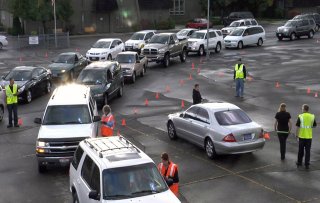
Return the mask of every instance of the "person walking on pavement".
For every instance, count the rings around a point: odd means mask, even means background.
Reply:
[[[193,98],[193,104],[197,104],[202,102],[202,99],[199,88],[199,84],[195,84],[194,87],[192,96]]]
[[[316,123],[315,115],[310,113],[309,112],[309,107],[307,104],[303,104],[305,105],[302,105],[302,114],[299,115],[296,124],[296,135],[299,139],[299,146],[297,162],[296,161],[297,167],[298,167],[302,165],[302,161],[305,151],[305,160],[304,164],[306,169],[309,169],[310,161],[310,154],[312,139],[312,128],[315,128],[317,124]]]
[[[179,184],[178,167],[176,164],[169,160],[169,158],[168,154],[164,152],[163,154],[162,152],[161,158],[162,162],[158,164],[158,169],[161,174],[165,180],[171,191],[177,196],[178,196],[179,190]]]
[[[101,136],[105,137],[109,136],[113,136],[113,132],[115,125],[115,121],[114,117],[111,112],[111,109],[109,105],[107,105],[103,106],[103,110],[102,108],[104,114],[101,119]]]
[[[6,102],[8,111],[8,115],[9,123],[7,126],[7,128],[9,128],[13,127],[12,118],[14,122],[14,127],[19,127],[18,122],[18,114],[17,110],[18,106],[18,88],[17,84],[14,83],[14,79],[12,78],[10,78],[10,82],[9,84],[5,86]],[[13,113],[13,118],[12,116]]]
[[[243,63],[242,62],[241,58],[239,58],[238,62],[235,66],[234,71],[234,78],[236,85],[236,97],[240,97],[243,98],[244,88],[244,84],[246,77],[246,69]]]
[[[279,140],[280,144],[280,148],[281,160],[283,160],[285,159],[286,147],[286,141],[291,131],[292,127],[291,121],[291,117],[290,113],[286,111],[286,105],[285,103],[281,103],[277,113],[276,113],[275,117],[276,121],[275,120],[274,128],[277,133]]]

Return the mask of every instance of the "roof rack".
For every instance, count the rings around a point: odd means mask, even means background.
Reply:
[[[132,150],[130,151],[134,150],[139,153],[140,153],[140,150],[129,141],[125,138],[122,136],[118,136],[119,138],[119,140],[116,139],[111,137],[107,138],[104,138],[86,139],[84,142],[99,155],[100,158],[103,158],[103,155],[108,155],[108,152],[115,153],[113,152],[119,151],[125,149]]]

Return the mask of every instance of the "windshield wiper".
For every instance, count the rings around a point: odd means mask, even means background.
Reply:
[[[44,123],[44,125],[58,125],[62,123],[60,122],[48,122]]]
[[[142,190],[140,191],[139,191],[132,193],[133,195],[137,194],[146,193],[152,193],[153,194],[158,193],[161,191],[153,190]]]
[[[83,124],[81,122],[77,121],[69,121],[67,122],[63,123],[65,124]]]
[[[104,199],[110,200],[111,199],[128,198],[131,198],[133,196],[131,195],[117,194],[116,195],[112,195],[104,196]]]

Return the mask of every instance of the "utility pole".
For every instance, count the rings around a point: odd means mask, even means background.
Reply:
[[[56,4],[55,0],[52,0],[53,7],[54,11],[54,29],[55,43],[55,48],[57,48],[57,33],[56,30],[57,32],[56,25],[56,5],[54,4]]]
[[[210,20],[209,22],[210,12],[209,14],[210,10],[210,0],[208,0],[208,3],[207,8],[208,6],[207,15],[207,36],[206,34],[207,38],[207,47],[206,54],[207,52],[206,57],[207,61],[209,58],[210,53],[209,50],[209,26],[210,22],[209,24]]]

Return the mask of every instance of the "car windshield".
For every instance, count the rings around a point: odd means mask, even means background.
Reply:
[[[145,35],[146,34],[140,33],[134,33],[130,39],[133,40],[143,40]]]
[[[169,36],[167,35],[155,35],[150,39],[150,43],[168,44],[166,43],[168,43]]]
[[[96,43],[92,45],[92,48],[109,48],[111,43],[110,41],[97,41]]]
[[[283,26],[286,27],[293,27],[297,25],[296,21],[290,21],[286,22],[287,23]]]
[[[219,124],[223,126],[235,125],[248,123],[252,122],[252,121],[245,112],[240,109],[235,109],[233,110],[229,110],[217,112],[216,111],[215,116]]]
[[[195,32],[189,37],[192,39],[204,39],[206,33],[203,33]]]
[[[83,69],[77,79],[77,83],[89,85],[99,85],[105,83],[106,79],[107,80],[105,76],[105,70],[99,69]]]
[[[31,79],[31,77],[32,71],[30,70],[12,70],[5,78],[5,80],[9,81],[11,79],[9,78],[13,78],[16,81],[26,81]]]
[[[241,36],[244,31],[244,29],[235,29],[235,30],[231,32],[230,36]]]
[[[74,57],[74,55],[66,54],[61,54],[57,56],[53,61],[55,63],[64,63],[73,64],[74,62],[75,55]]]
[[[58,105],[54,106],[48,106],[44,117],[43,124],[44,125],[57,125],[76,124],[87,124],[91,123],[91,121],[89,111],[87,105]]]
[[[125,199],[143,196],[159,193],[168,190],[167,186],[154,163],[148,163],[147,164],[135,165],[136,166],[125,167],[106,169],[103,172],[103,200],[116,200]]]
[[[184,36],[188,34],[189,32],[189,30],[180,30],[177,34],[177,35],[181,35]]]
[[[135,55],[131,54],[118,54],[116,58],[116,60],[120,63],[134,63],[135,61]]]
[[[239,27],[240,26],[240,22],[233,22],[228,26],[233,27]]]

